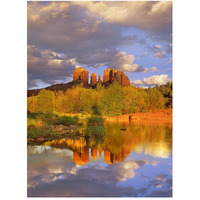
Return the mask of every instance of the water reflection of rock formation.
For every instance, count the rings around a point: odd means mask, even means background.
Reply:
[[[131,150],[127,148],[123,147],[122,150],[123,151],[117,154],[111,152],[105,149],[104,150],[104,161],[109,164],[112,164],[122,161],[130,154]]]
[[[102,152],[104,155],[104,161],[109,164],[113,164],[122,161],[129,155],[131,151],[139,152],[143,151],[145,155],[146,154],[153,156],[153,157],[166,158],[170,155],[172,148],[172,142],[171,127],[159,126],[131,126],[127,127],[126,133],[120,132],[120,128],[117,124],[106,125],[106,134],[102,142],[97,143],[94,137],[87,140],[83,137],[75,139],[65,139],[49,141],[44,144],[47,145],[58,148],[65,148],[69,149],[73,151],[73,159],[75,163],[79,165],[83,165],[89,162],[90,157],[95,161],[101,158]]]
[[[89,163],[89,149],[88,147],[84,147],[81,152],[79,152],[73,151],[73,160],[76,164],[81,165],[83,165],[87,163],[88,161]]]

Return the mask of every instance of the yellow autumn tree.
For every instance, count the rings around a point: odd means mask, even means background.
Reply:
[[[37,111],[43,113],[52,113],[54,111],[55,105],[55,97],[54,92],[53,92],[49,90],[43,89],[39,92],[37,99]]]

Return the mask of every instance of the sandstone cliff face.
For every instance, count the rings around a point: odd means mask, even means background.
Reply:
[[[91,76],[91,82],[89,83],[93,84],[96,84],[97,82],[97,77],[96,73],[93,73]]]
[[[88,71],[81,67],[77,68],[73,73],[73,81],[79,80],[79,81],[84,83],[84,85],[88,85],[89,73]]]
[[[102,83],[102,80],[100,75],[98,75],[98,83]]]
[[[110,81],[110,83],[114,81],[114,77],[116,73],[118,70],[113,69],[109,68],[104,71],[103,80],[104,83]]]
[[[129,76],[127,76],[122,72],[118,71],[120,70],[110,69],[108,69],[104,71],[103,82],[104,83],[108,83],[106,82],[112,83],[113,81],[117,81],[120,85],[124,87],[125,86],[126,86],[130,85],[130,81],[128,77]]]

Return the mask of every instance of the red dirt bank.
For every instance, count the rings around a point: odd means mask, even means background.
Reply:
[[[172,123],[172,109],[164,109],[166,110],[161,110],[152,112],[140,113],[134,113],[122,115],[121,116],[107,117],[104,119],[107,121],[123,121],[140,122],[138,123],[142,122],[159,123],[165,122],[168,123]]]

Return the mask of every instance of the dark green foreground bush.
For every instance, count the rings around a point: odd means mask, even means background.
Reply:
[[[92,125],[96,126],[100,126],[103,125],[103,118],[99,116],[94,116],[89,118],[88,119],[88,125],[90,126],[94,126]]]
[[[61,125],[61,124],[66,126],[73,125],[77,125],[78,121],[78,117],[77,116],[73,117],[64,116],[60,117],[59,117],[53,120],[51,120],[50,119],[49,124],[54,125]]]

